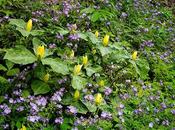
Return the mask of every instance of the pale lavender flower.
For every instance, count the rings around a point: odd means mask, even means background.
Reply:
[[[35,101],[37,105],[42,106],[46,106],[47,102],[47,99],[44,97],[37,97],[39,98]]]
[[[70,114],[76,114],[77,112],[77,108],[73,106],[68,106],[67,108],[67,112]]]
[[[93,101],[94,99],[93,95],[87,95],[83,97],[85,98],[84,99],[89,101]]]
[[[112,89],[108,87],[106,87],[104,91],[105,95],[107,96],[111,94],[112,93]]]
[[[149,124],[149,128],[152,128],[154,124],[152,123],[154,122],[150,122]]]
[[[103,119],[107,119],[105,120],[110,119],[108,120],[112,119],[112,114],[108,112],[102,112],[101,115],[102,120]]]
[[[80,38],[81,37],[77,34],[70,34],[68,37],[69,39],[75,41],[75,40],[79,40]]]
[[[174,116],[175,114],[175,109],[171,110],[171,112]]]
[[[56,118],[55,121],[56,124],[62,124],[64,120],[63,119],[62,117],[58,117],[60,118]]]
[[[54,44],[49,44],[49,48],[52,49],[56,48],[56,44],[52,43]]]
[[[19,106],[16,110],[20,112],[24,110],[24,106]]]
[[[38,112],[39,110],[38,106],[34,103],[30,102],[31,110],[31,112]]]
[[[33,122],[38,122],[40,118],[39,116],[28,116],[27,119],[28,121]]]

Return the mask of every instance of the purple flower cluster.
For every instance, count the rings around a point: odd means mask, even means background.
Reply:
[[[112,93],[112,89],[108,87],[106,87],[104,91],[104,93],[107,97],[108,96]]]
[[[101,118],[103,119],[110,120],[112,119],[112,114],[108,112],[103,111],[101,114]]]
[[[64,1],[63,4],[63,14],[65,14],[68,18],[69,16],[69,11],[70,13],[73,8],[72,4],[71,4],[70,0],[66,0],[68,1]]]
[[[78,41],[80,38],[79,34],[71,34],[67,37],[72,41]]]
[[[92,95],[85,95],[84,98],[86,100],[92,102],[94,101],[94,96]]]
[[[2,110],[1,114],[3,115],[7,115],[11,113],[11,109],[8,105],[4,104],[2,105],[0,105],[0,110]]]
[[[61,101],[62,100],[61,97],[63,96],[65,89],[66,88],[61,88],[60,90],[55,92],[53,96],[51,97],[51,101],[52,101],[56,103]]]
[[[140,46],[141,50],[144,50],[145,47],[153,47],[154,45],[154,43],[150,40],[148,41],[144,41]]]
[[[55,119],[55,123],[58,124],[62,124],[64,120],[62,117],[59,117]]]
[[[76,115],[77,113],[77,108],[73,106],[68,106],[66,111],[69,115],[70,114]]]

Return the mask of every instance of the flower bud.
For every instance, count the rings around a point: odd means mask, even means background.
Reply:
[[[95,33],[96,38],[98,38],[99,34],[99,32],[97,30]]]
[[[74,75],[79,75],[80,71],[81,71],[82,65],[75,65],[74,70]]]
[[[47,73],[43,78],[44,83],[45,82],[49,82],[48,81],[50,77],[51,76]]]
[[[23,124],[22,127],[20,130],[27,130],[25,126]]]
[[[137,51],[134,51],[132,55],[132,59],[135,60],[137,59]]]
[[[87,55],[85,56],[83,56],[83,64],[84,66],[87,65],[88,61],[88,59]]]
[[[43,45],[41,45],[37,47],[37,56],[41,58],[43,58],[45,53],[45,50]]]
[[[32,20],[31,19],[27,22],[26,27],[26,31],[29,32],[32,30]]]
[[[77,100],[80,98],[80,93],[77,89],[74,94],[74,99]]]
[[[103,39],[103,44],[105,47],[108,46],[109,40],[109,35],[105,35],[105,37]]]
[[[98,105],[102,103],[103,99],[101,94],[99,92],[95,97],[95,103]]]
[[[70,58],[74,58],[74,51],[72,50],[71,49]]]
[[[104,87],[104,80],[100,80],[98,83],[98,84],[100,87]]]

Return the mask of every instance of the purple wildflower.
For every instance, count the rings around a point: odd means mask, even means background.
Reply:
[[[104,91],[105,95],[107,96],[111,94],[112,93],[112,89],[108,87],[106,87]]]
[[[55,121],[56,124],[62,124],[64,120],[63,119],[62,117],[58,117],[60,118],[56,118]]]
[[[28,121],[33,122],[38,122],[40,118],[39,116],[28,116],[27,119]]]
[[[112,114],[108,112],[102,112],[101,114],[101,118],[104,119],[110,119],[108,120],[112,119]]]
[[[68,106],[67,109],[68,107],[67,112],[70,114],[74,114],[74,116],[77,112],[77,108],[73,106]]]
[[[85,98],[84,99],[88,101],[91,101],[91,103],[94,99],[93,95],[87,95],[83,97]]]

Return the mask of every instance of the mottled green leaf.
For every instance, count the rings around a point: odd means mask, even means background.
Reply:
[[[43,94],[45,94],[49,92],[50,90],[50,89],[49,85],[44,82],[43,82],[39,80],[34,80],[31,85],[32,89],[34,93],[34,95]]]
[[[62,59],[56,59],[48,58],[44,58],[46,59],[42,59],[42,63],[45,65],[49,65],[52,69],[53,71],[61,74],[65,75],[69,73],[69,70],[67,64],[63,61],[60,60]]]
[[[19,47],[12,48],[7,50],[5,55],[4,58],[5,59],[6,59],[14,63],[19,64],[23,64],[23,65],[32,63],[36,61],[37,59],[29,50],[22,46],[17,46]]]
[[[86,83],[86,80],[83,78],[79,76],[73,76],[72,80],[71,84],[72,82],[72,87],[75,89],[80,90],[84,88]]]

